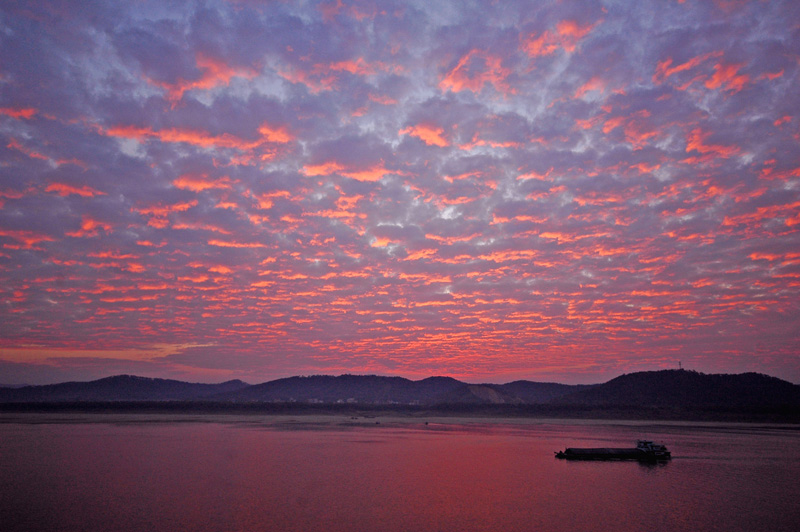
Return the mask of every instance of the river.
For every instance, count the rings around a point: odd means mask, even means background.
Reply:
[[[793,531],[800,529],[800,427],[795,425],[557,420],[492,420],[359,418],[337,417],[324,418],[244,416],[5,414],[0,416],[0,521],[2,530],[105,531],[189,530],[250,531],[577,531]],[[554,451],[568,447],[630,447],[640,437],[667,444],[674,459],[661,465],[630,462],[574,462],[554,459]]]

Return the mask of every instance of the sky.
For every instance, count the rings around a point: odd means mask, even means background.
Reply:
[[[708,373],[762,372],[800,384],[800,3],[788,1],[688,0],[568,2],[489,1],[327,2],[186,1],[4,1],[0,7],[0,383],[47,383],[128,374],[205,382],[238,378],[255,383],[298,374],[380,374],[413,378],[444,374],[470,382],[506,382],[518,379],[572,383],[602,382],[624,373],[682,367]]]

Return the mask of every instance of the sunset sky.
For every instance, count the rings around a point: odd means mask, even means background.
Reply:
[[[0,383],[39,383],[93,379],[122,373],[208,382],[240,378],[252,384],[290,375],[357,373],[421,378],[443,374],[472,382],[505,382],[518,379],[572,383],[600,382],[631,371],[682,367],[710,373],[762,372],[800,384],[800,3],[793,1],[686,0],[578,2],[442,2],[72,1],[4,1],[0,9]]]

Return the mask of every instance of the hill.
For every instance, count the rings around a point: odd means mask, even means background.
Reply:
[[[326,375],[288,377],[255,385],[234,381],[213,385],[123,375],[87,382],[70,382],[51,385],[10,388],[0,388],[0,402],[31,403],[142,401],[204,401],[240,403],[279,403],[401,405],[470,404],[540,404],[587,387],[522,381],[502,385],[490,384],[468,384],[449,377],[432,377],[416,381],[398,377],[351,375],[332,376]]]
[[[218,384],[210,384],[190,383],[174,380],[141,377],[126,375],[120,375],[87,382],[69,382],[50,385],[32,386],[25,386],[17,388],[0,388],[0,402],[19,402],[24,403],[47,402],[89,402],[122,401],[164,401],[168,400],[179,401],[207,399],[213,396],[245,388],[250,385],[239,380],[234,380]]]
[[[0,403],[4,409],[49,408],[41,405],[55,405],[59,408],[84,408],[90,405],[106,408],[161,408],[224,411],[261,409],[265,412],[331,412],[349,408],[373,409],[378,411],[455,413],[467,415],[490,415],[640,419],[697,419],[786,421],[797,422],[800,418],[800,386],[762,374],[706,374],[684,370],[665,370],[627,374],[598,385],[570,385],[521,381],[504,384],[470,384],[448,377],[435,377],[414,381],[400,377],[357,375],[289,377],[255,385],[234,381],[218,384],[202,384],[124,375],[87,382],[72,382],[50,385],[0,389]]]
[[[800,386],[766,375],[755,373],[733,374],[707,374],[686,370],[664,370],[626,374],[599,385],[562,396],[557,403],[598,407],[617,407],[680,408],[684,409],[717,407],[732,408],[772,408],[800,406]]]
[[[400,403],[404,404],[427,403],[436,395],[462,385],[458,380],[444,377],[434,377],[420,381],[413,381],[399,377],[345,375],[337,376],[317,375],[284,378],[256,385],[219,396],[219,399],[240,402],[286,402],[384,404]]]
[[[597,385],[569,385],[554,383],[543,383],[521,380],[501,385],[491,385],[496,389],[510,396],[515,397],[527,404],[545,404],[558,401],[559,399],[582,390],[587,390]]]

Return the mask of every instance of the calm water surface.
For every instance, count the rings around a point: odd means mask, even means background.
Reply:
[[[257,418],[200,418],[180,422],[171,417],[116,416],[72,419],[5,415],[0,421],[0,526],[1,530],[130,531],[162,530],[399,531],[554,531],[559,530],[650,531],[800,531],[800,431],[798,427],[718,424],[546,421],[453,424],[370,422],[357,426]],[[570,462],[554,459],[553,451],[569,446],[630,446],[642,436],[666,443],[675,457],[667,464],[645,465],[634,462]]]

